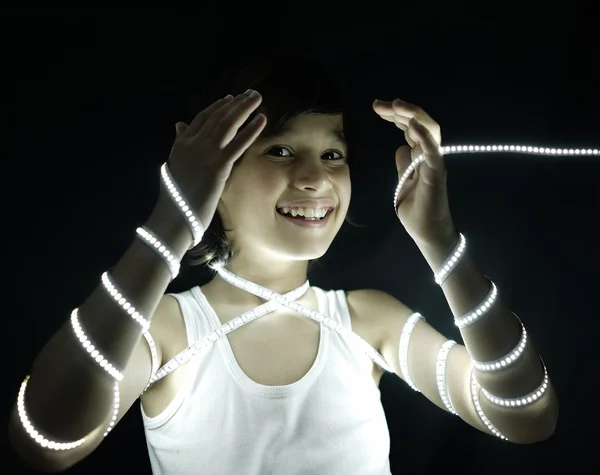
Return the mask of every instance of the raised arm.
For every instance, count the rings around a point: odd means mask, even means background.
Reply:
[[[450,340],[427,323],[424,318],[387,293],[370,289],[352,292],[347,301],[356,314],[368,320],[380,337],[380,352],[398,376],[441,408],[457,415],[477,429],[515,443],[527,444],[545,440],[553,434],[558,416],[558,401],[543,364],[523,324],[502,302],[495,284],[481,274],[470,258],[462,241],[457,240],[453,243],[421,249],[432,269],[442,278],[438,280],[450,306],[464,344]],[[438,272],[442,268],[451,268],[448,273]]]
[[[9,426],[11,444],[24,462],[42,471],[62,471],[83,459],[96,448],[148,385],[152,373],[162,361],[160,342],[166,332],[169,302],[162,298],[169,282],[177,276],[181,259],[190,246],[200,243],[204,230],[202,223],[210,223],[234,163],[255,140],[266,124],[264,115],[259,114],[247,124],[243,125],[261,102],[261,97],[253,90],[235,97],[229,96],[217,101],[197,115],[189,126],[178,122],[176,139],[167,164],[161,166],[161,190],[156,207],[145,226],[137,229],[137,238],[116,265],[101,276],[101,283],[52,338],[34,361],[31,373],[22,383]],[[151,319],[159,306],[158,319]]]
[[[115,266],[103,276],[103,281],[52,337],[34,361],[29,378],[23,382],[19,396],[22,403],[20,414],[18,401],[13,410],[9,428],[11,444],[23,461],[34,468],[43,471],[62,471],[83,459],[99,445],[107,429],[117,423],[143,391],[150,378],[153,360],[149,341],[154,343],[156,365],[162,361],[160,301],[172,277],[169,269],[153,250],[137,238]],[[161,199],[146,224],[180,259],[191,245],[191,235],[183,220],[179,218],[169,202]],[[106,286],[107,280],[134,304],[137,312],[146,321],[151,323],[148,340],[142,337],[143,326],[124,311]],[[90,353],[83,346],[81,338],[87,338],[99,351]],[[111,421],[115,408],[115,384],[118,384],[118,412],[116,420]],[[57,450],[51,442],[66,443],[73,442],[74,447]],[[26,431],[23,413],[34,431]],[[95,358],[101,355],[105,359],[103,368]],[[107,361],[114,369],[111,376],[106,370]]]

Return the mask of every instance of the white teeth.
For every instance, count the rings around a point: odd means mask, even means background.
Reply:
[[[308,219],[321,219],[326,215],[329,208],[314,209],[312,208],[294,208],[284,207],[279,210],[284,214],[290,215],[294,217],[299,216],[303,216]]]

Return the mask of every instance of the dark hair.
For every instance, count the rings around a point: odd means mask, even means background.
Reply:
[[[260,107],[248,118],[247,123],[259,113],[264,113],[269,120],[261,135],[266,136],[277,133],[289,120],[304,114],[343,114],[344,130],[349,149],[348,164],[352,168],[351,140],[347,140],[350,134],[350,117],[342,88],[333,74],[316,62],[303,57],[287,54],[282,55],[273,54],[266,56],[246,57],[241,65],[230,65],[218,79],[212,90],[212,97],[204,101],[208,104],[228,94],[237,95],[251,88],[257,90],[264,97]],[[217,261],[227,262],[233,254],[231,245],[227,239],[221,218],[217,211],[200,244],[188,252],[185,263],[190,266],[207,265]],[[346,215],[346,222],[355,227],[360,227]],[[317,263],[318,259],[309,261],[309,270]],[[240,165],[243,155],[233,166]]]

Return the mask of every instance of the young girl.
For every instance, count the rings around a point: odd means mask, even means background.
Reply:
[[[240,73],[229,89],[234,93],[216,101],[187,124],[176,124],[176,137],[168,162],[161,169],[161,192],[153,212],[119,262],[102,275],[102,282],[44,347],[20,389],[10,426],[12,445],[27,464],[44,471],[64,471],[91,453],[139,397],[153,473],[166,475],[211,474],[389,474],[389,435],[377,385],[384,371],[394,372],[435,404],[482,431],[518,443],[533,443],[551,436],[556,422],[558,403],[542,363],[518,318],[498,299],[496,286],[479,272],[469,258],[464,237],[455,230],[449,213],[439,127],[421,108],[399,101],[375,101],[373,111],[403,130],[410,147],[399,147],[396,158],[402,190],[394,199],[398,217],[423,254],[446,296],[466,346],[448,340],[395,298],[379,290],[327,291],[307,284],[309,264],[324,255],[346,219],[351,196],[350,151],[345,135],[347,118],[337,91],[324,74],[301,62],[269,61]],[[212,281],[177,294],[164,294],[187,251],[196,264],[209,264],[215,273]]]

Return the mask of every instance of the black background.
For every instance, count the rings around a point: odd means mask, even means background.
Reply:
[[[441,7],[429,2],[418,9],[364,13],[363,18],[391,18],[387,24],[347,24],[343,9],[325,20],[319,9],[299,12],[308,16],[299,22],[294,9],[260,12],[260,20],[235,23],[221,13],[183,10],[5,9],[2,14],[3,152],[4,235],[8,238],[4,275],[4,355],[3,414],[8,416],[23,378],[40,348],[99,282],[99,275],[118,260],[151,210],[158,193],[158,169],[171,148],[175,122],[190,119],[186,97],[207,85],[215,64],[248,48],[259,50],[275,41],[324,61],[343,74],[356,110],[358,171],[353,174],[352,212],[366,228],[344,226],[321,264],[310,277],[311,284],[324,288],[380,288],[398,297],[450,338],[458,338],[449,308],[428,267],[394,215],[391,201],[397,181],[393,151],[404,143],[402,133],[372,113],[371,100],[398,97],[421,106],[441,125],[444,144],[517,144],[600,149],[598,24],[589,4],[570,2],[556,9],[523,3],[480,14],[466,13],[462,6]],[[596,385],[598,238],[600,158],[487,154],[447,155],[450,201],[455,223],[468,239],[469,250],[482,271],[493,279],[506,302],[521,317],[546,364],[560,399],[561,413],[555,435],[547,442],[521,447],[482,434],[430,403],[391,374],[383,378],[380,388],[392,439],[390,459],[393,473],[435,473],[448,468],[459,473],[527,473],[551,469],[556,462],[570,466],[595,462],[593,437],[597,432]],[[93,454],[68,473],[151,473],[138,403]],[[205,281],[208,273],[187,269],[167,290],[180,291]],[[10,450],[6,451],[7,474],[30,473]]]

